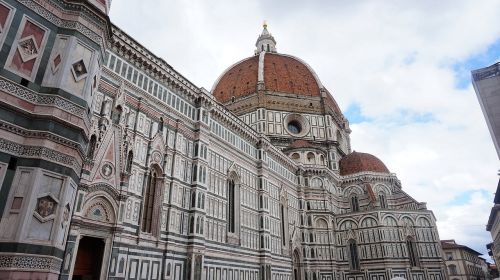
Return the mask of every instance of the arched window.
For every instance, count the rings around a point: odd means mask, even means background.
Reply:
[[[120,259],[118,272],[121,273],[123,273],[124,269],[124,263],[125,259],[123,257]]]
[[[359,270],[360,268],[360,264],[358,252],[357,244],[355,240],[353,239],[348,240],[349,250],[350,266],[351,270]]]
[[[354,194],[351,198],[351,211],[354,212],[358,212],[359,210],[359,204],[358,197],[355,195]]]
[[[190,233],[194,233],[194,229],[195,225],[194,221],[194,217],[192,216],[190,219],[190,223],[189,227]]]
[[[228,196],[228,232],[233,233],[235,233],[235,185],[234,180],[229,180],[228,183],[228,188],[227,192]]]
[[[457,275],[457,270],[456,265],[452,264],[448,266],[449,274],[452,275]]]
[[[293,153],[291,156],[291,157],[294,161],[299,162],[300,160],[300,155],[297,153]]]
[[[112,119],[114,124],[119,124],[119,123],[121,119],[122,111],[122,107],[119,105],[113,110],[112,115]]]
[[[171,264],[169,263],[168,262],[166,274],[168,276],[170,276],[171,272]]]
[[[88,150],[87,154],[88,158],[93,159],[97,143],[96,142],[96,135],[92,135],[89,142]]]
[[[419,266],[418,252],[417,249],[415,242],[412,237],[408,237],[406,243],[407,245],[408,255],[410,262],[411,266],[414,267]]]
[[[270,52],[270,46],[271,45],[267,44],[267,52]]]
[[[320,163],[321,165],[325,165],[326,164],[325,161],[325,157],[322,155],[320,155]]]
[[[197,218],[196,227],[196,233],[200,233],[200,227],[201,217],[199,217]]]
[[[191,195],[191,206],[192,208],[196,207],[196,193],[193,191]]]
[[[378,196],[380,204],[380,208],[385,209],[387,208],[387,204],[386,197],[384,193],[379,193],[379,196]]]
[[[133,158],[133,152],[131,151],[130,150],[127,157],[126,172],[130,173],[132,168]]]
[[[314,164],[315,162],[315,157],[314,153],[310,152],[307,155],[307,160],[309,164]]]
[[[149,178],[144,194],[144,204],[142,222],[142,232],[152,233],[152,223],[153,209],[154,201],[156,190],[157,178],[157,174],[155,170],[150,172]]]

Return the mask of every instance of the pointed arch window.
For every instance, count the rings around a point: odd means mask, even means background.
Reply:
[[[93,159],[96,148],[97,143],[96,139],[96,135],[95,134],[91,136],[89,143],[88,150],[87,154],[88,158]]]
[[[126,172],[130,173],[132,168],[133,158],[133,152],[131,151],[130,150],[127,157]]]
[[[386,197],[384,193],[379,193],[379,196],[378,196],[380,203],[380,208],[385,209],[387,208],[387,202]]]
[[[360,268],[360,262],[358,252],[357,243],[354,239],[350,239],[348,242],[349,251],[350,265],[351,270],[359,270]]]
[[[194,218],[193,215],[190,219],[189,229],[190,233],[194,233],[195,227]]]
[[[227,192],[228,196],[228,232],[233,233],[235,233],[235,204],[235,183],[232,179],[228,181],[228,188]]]
[[[456,265],[452,264],[448,266],[450,276],[451,275],[457,275],[457,270]]]
[[[413,267],[419,266],[419,261],[417,247],[413,237],[408,237],[406,241],[407,248],[408,252],[408,256],[410,261],[410,265]]]
[[[156,170],[152,170],[150,173],[149,178],[144,194],[144,204],[142,220],[142,232],[152,233],[152,227],[153,209],[157,183],[158,177]]]
[[[354,212],[359,212],[359,201],[357,196],[355,195],[354,194],[351,198],[351,211]]]

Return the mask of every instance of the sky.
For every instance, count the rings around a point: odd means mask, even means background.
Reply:
[[[155,54],[161,57],[195,85],[210,90],[220,74],[231,65],[240,60],[253,55],[257,37],[261,33],[263,20],[267,20],[269,30],[276,39],[278,52],[296,56],[306,61],[317,73],[322,83],[331,93],[350,122],[352,149],[358,151],[371,153],[380,158],[401,181],[403,190],[419,201],[425,202],[435,215],[441,239],[453,239],[486,255],[485,245],[491,241],[491,235],[485,229],[498,181],[499,162],[477,98],[470,81],[470,70],[491,65],[500,60],[500,1],[362,1],[236,0],[220,1],[188,0],[184,1],[150,0],[144,1],[114,0],[110,14],[111,21]]]

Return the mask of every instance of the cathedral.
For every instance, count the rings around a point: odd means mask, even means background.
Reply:
[[[331,94],[308,64],[297,57],[278,52],[276,41],[265,24],[253,48],[249,45],[249,56],[228,67],[218,78],[210,91],[195,85],[161,58],[151,52],[109,20],[110,0],[0,0],[0,279],[268,280],[388,280],[392,279],[447,280],[440,241],[433,213],[406,193],[396,175],[376,156],[351,148],[349,123]]]

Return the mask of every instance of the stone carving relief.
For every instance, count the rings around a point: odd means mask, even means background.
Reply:
[[[161,166],[162,158],[161,154],[157,151],[155,151],[154,153],[153,151],[152,158],[152,162],[155,163],[160,164]]]
[[[57,206],[57,202],[52,196],[48,195],[47,195],[37,199],[37,202],[35,212],[35,216],[42,222],[44,222],[52,218],[54,217],[52,217],[55,213],[56,208]]]
[[[33,35],[30,35],[30,36],[20,39],[18,45],[18,50],[20,54],[22,61],[25,62],[33,59],[37,57],[39,52],[39,48],[37,44]]]
[[[346,236],[346,240],[357,240],[356,235],[356,234],[352,228],[351,228],[347,231]]]
[[[403,225],[403,235],[406,237],[410,236],[414,236],[415,234],[415,232],[411,224],[407,222],[406,221]]]
[[[90,219],[97,221],[110,223],[114,222],[115,218],[114,210],[112,206],[106,198],[102,197],[97,198],[93,199],[89,202],[86,212],[85,210],[85,216]]]
[[[72,73],[76,82],[77,82],[83,79],[87,76],[88,73],[87,68],[84,61],[82,59],[72,64],[71,70],[72,72]]]
[[[104,163],[101,169],[101,173],[104,178],[108,179],[112,176],[113,172],[113,168],[111,164],[109,163]]]

